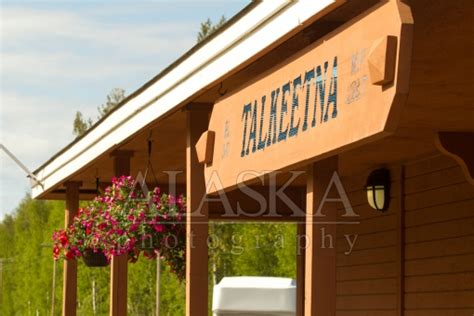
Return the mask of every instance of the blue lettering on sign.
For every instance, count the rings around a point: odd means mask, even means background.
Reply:
[[[245,151],[245,147],[247,131],[248,119],[248,115],[251,109],[251,103],[244,105],[243,111],[242,118],[244,121],[243,138],[242,145],[241,158],[249,153]]]
[[[266,106],[267,95],[263,95],[259,104],[258,100],[253,100],[243,106],[242,117],[242,143],[241,158],[248,155],[271,146],[277,142],[285,141],[289,137],[296,137],[299,132],[305,132],[316,127],[317,121],[321,124],[327,123],[330,118],[334,119],[338,116],[337,101],[338,60],[337,56],[333,58],[331,76],[328,91],[326,86],[329,66],[328,61],[305,72],[304,77],[300,75],[294,79],[271,91],[271,100],[266,113]],[[302,105],[303,117],[296,117],[300,107],[299,92],[305,101]],[[310,112],[310,99],[314,101]],[[311,124],[309,124],[310,113],[311,112]],[[290,107],[287,105],[291,100]]]
[[[319,95],[320,106],[321,110],[321,118],[320,122],[322,122],[322,116],[324,112],[324,104],[325,98],[326,82],[327,74],[328,62],[324,62],[324,74],[322,74],[321,67],[322,66],[317,66],[316,71],[315,95],[313,114],[312,127],[315,127],[316,123],[316,117],[317,101]]]
[[[284,117],[287,114],[288,110],[287,102],[286,97],[285,99],[287,92],[289,95],[291,88],[290,89],[291,86],[289,82],[282,86],[282,98],[280,114],[279,132],[278,137],[278,142],[285,140],[286,140],[287,136],[288,128],[288,123],[286,123],[286,125],[285,130],[282,130]]]
[[[306,132],[308,125],[308,121],[309,101],[310,97],[311,81],[314,79],[315,75],[314,69],[310,69],[312,70],[306,72],[304,81],[305,83],[306,94],[304,118],[302,130]]]
[[[298,87],[301,86],[301,76],[299,76],[293,80],[293,94],[291,110],[290,128],[289,133],[289,137],[293,137],[297,135],[298,133],[299,126],[300,122],[300,120],[298,117],[298,122],[295,127],[294,123],[294,119],[295,109],[298,108],[299,104],[298,95]]]
[[[277,102],[280,89],[278,87],[276,90],[272,91],[271,96],[270,117],[269,127],[267,137],[268,137],[267,142],[267,147],[271,146],[272,143],[273,145],[276,141],[276,132],[277,128],[276,121],[276,116]]]
[[[246,152],[248,154],[251,141],[253,141],[252,148],[252,153],[256,151],[256,136],[257,116],[257,101],[255,101],[255,105],[253,107],[252,115],[251,126],[249,136],[248,146]]]
[[[324,117],[324,118],[325,123],[328,119],[328,115],[329,107],[332,103],[333,107],[332,118],[338,117],[337,116],[337,57],[334,58],[333,68],[333,72],[330,85],[330,93],[328,97],[328,100]]]
[[[264,120],[264,115],[265,107],[266,95],[262,96],[261,105],[260,120],[260,124],[258,142],[257,149],[260,150],[264,149],[265,148],[266,136],[262,139],[263,126]]]

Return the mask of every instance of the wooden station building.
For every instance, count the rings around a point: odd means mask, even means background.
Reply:
[[[209,221],[279,220],[298,223],[298,233],[307,237],[304,251],[297,256],[297,315],[332,316],[469,316],[474,314],[474,195],[473,4],[471,0],[262,0],[252,2],[215,33],[192,49],[130,96],[86,133],[55,155],[35,172],[42,185],[32,186],[33,197],[37,199],[66,199],[66,225],[75,214],[79,201],[93,198],[97,177],[106,184],[115,175],[136,175],[147,167],[147,143],[151,135],[153,143],[152,162],[161,187],[186,193],[188,200],[187,239],[194,237],[193,246],[187,245],[186,315],[203,316],[208,314],[208,286],[207,238]],[[114,257],[111,266],[110,315],[126,315],[127,261],[122,257]],[[76,315],[76,262],[64,262],[63,315]],[[388,209],[379,211],[372,208],[366,186],[370,174],[382,168],[386,176],[383,185]],[[358,235],[351,253],[347,255],[347,238]],[[327,235],[333,236],[334,247],[323,247]]]

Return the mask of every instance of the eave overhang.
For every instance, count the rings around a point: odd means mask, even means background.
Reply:
[[[113,149],[143,128],[190,102],[204,90],[229,77],[319,18],[343,4],[346,0],[298,0],[265,0],[255,1],[229,21],[221,30],[202,43],[197,45],[177,61],[130,96],[115,110],[101,120],[81,138],[77,139],[54,156],[34,172],[44,186],[32,185],[32,198],[42,198],[48,192],[88,165],[105,153]]]

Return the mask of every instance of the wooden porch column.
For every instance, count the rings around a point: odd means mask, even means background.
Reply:
[[[187,110],[187,137],[186,160],[187,209],[186,226],[187,235],[186,244],[186,316],[201,316],[208,315],[208,249],[207,245],[208,231],[208,206],[206,202],[201,206],[201,202],[206,193],[206,189],[204,173],[204,165],[199,163],[196,151],[195,146],[203,132],[207,130],[209,118],[210,106],[199,105],[195,105]]]
[[[308,167],[307,181],[307,198],[306,232],[308,244],[305,255],[305,300],[304,313],[308,316],[334,316],[336,311],[336,237],[337,203],[326,201],[323,205],[321,211],[324,216],[314,216],[317,212],[323,199],[330,180],[333,174],[338,168],[338,162],[337,157],[331,157],[313,164]]]
[[[305,282],[305,258],[306,236],[306,227],[304,222],[297,222],[297,242],[296,270],[297,299],[296,312],[296,316],[304,316],[304,304]]]
[[[62,316],[76,316],[77,294],[77,260],[64,260],[63,267],[63,297]],[[65,182],[66,192],[66,200],[65,223],[65,227],[69,226],[72,222],[73,218],[77,214],[79,206],[79,189],[82,183],[78,182]]]
[[[127,315],[127,308],[128,264],[128,257],[126,254],[119,256],[113,256],[111,262],[110,285],[110,303],[109,312],[111,316],[123,316]],[[130,175],[130,160],[133,155],[132,151],[118,150],[111,153],[114,160],[114,172],[115,176]]]

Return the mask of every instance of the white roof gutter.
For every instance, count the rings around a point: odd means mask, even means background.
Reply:
[[[73,174],[116,145],[122,142],[145,126],[159,118],[204,88],[215,82],[253,57],[330,5],[343,2],[338,0],[263,0],[248,13],[185,59],[165,75],[111,114],[103,121],[76,143],[35,172],[44,187],[32,185],[32,197],[36,198]]]

